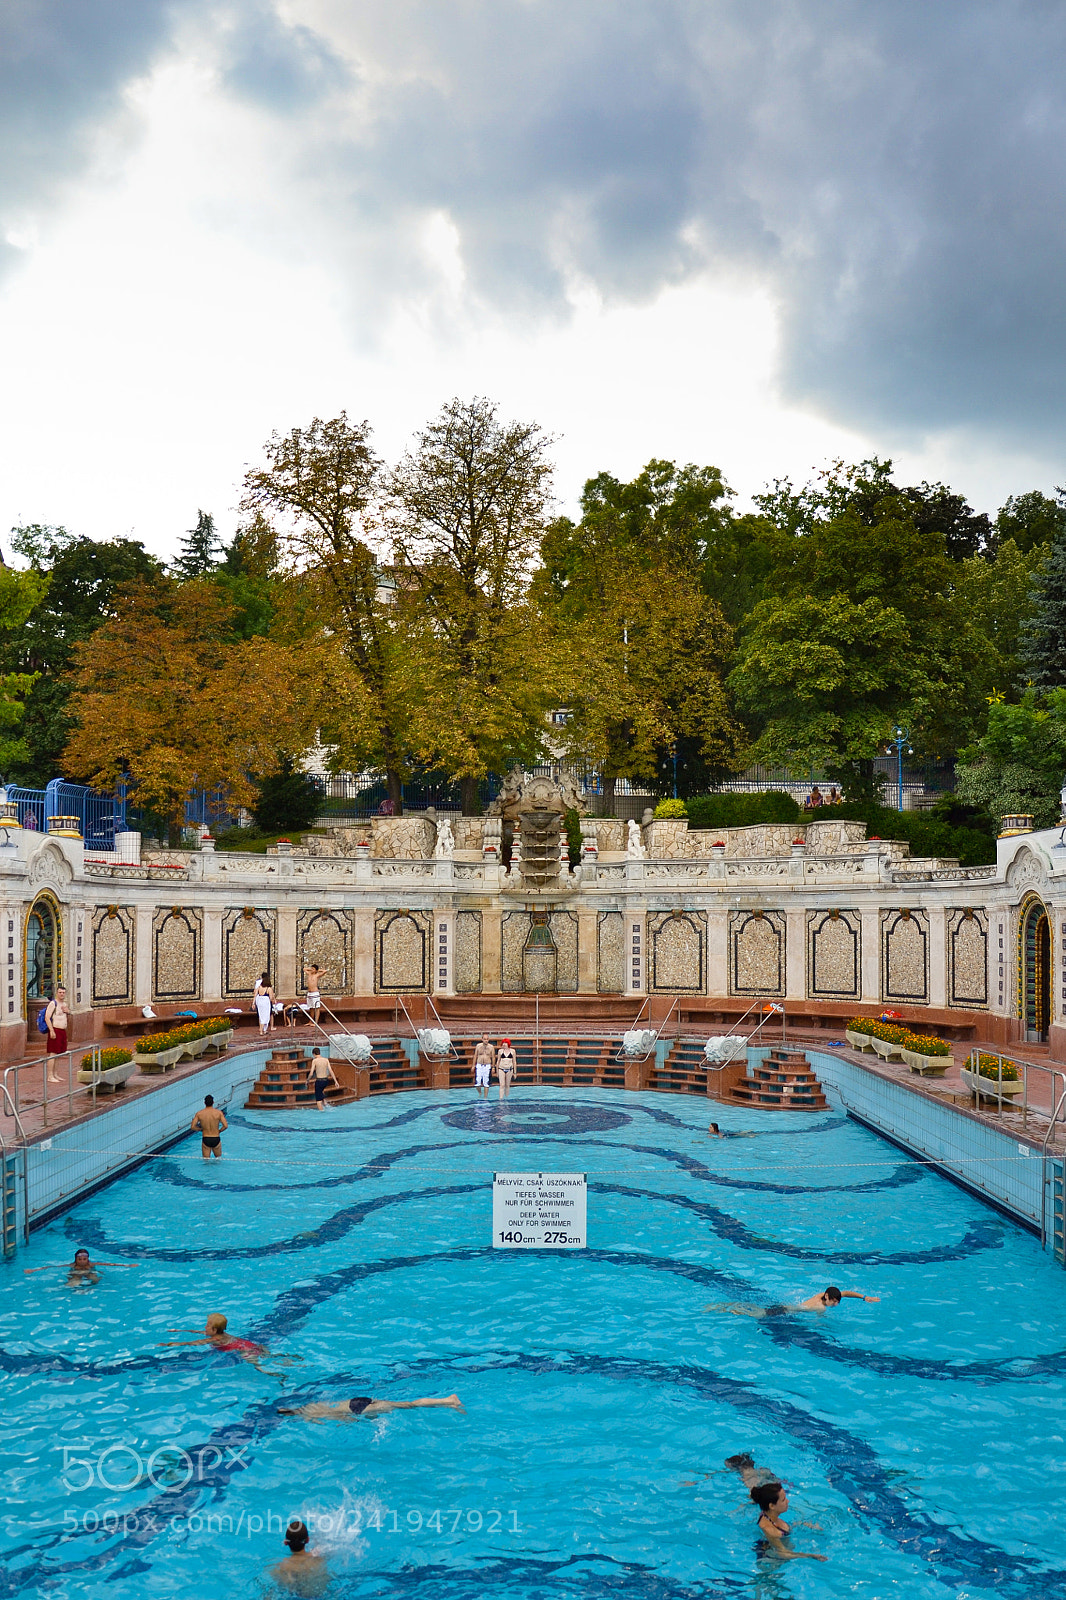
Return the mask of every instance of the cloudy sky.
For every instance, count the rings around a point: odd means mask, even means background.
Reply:
[[[892,455],[906,480],[945,479],[991,511],[1010,493],[1065,482],[1066,342],[1066,7],[1054,0],[296,0],[3,0],[0,48],[0,533],[17,521],[55,522],[98,538],[130,533],[166,554],[204,506],[231,532],[239,479],[269,433],[342,410],[371,421],[380,453],[391,458],[447,397],[484,394],[556,435],[557,495],[570,508],[585,478],[604,468],[628,477],[653,455],[720,465],[743,503],[772,476],[806,477],[833,456]]]

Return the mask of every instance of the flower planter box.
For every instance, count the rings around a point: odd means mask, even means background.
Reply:
[[[181,1054],[186,1059],[195,1059],[202,1054],[207,1044],[209,1036],[204,1036],[189,1040],[183,1043],[181,1047]]]
[[[78,1073],[78,1082],[91,1087],[95,1084],[98,1090],[107,1088],[112,1092],[124,1086],[137,1067],[136,1061],[132,1060],[121,1065],[107,1069],[95,1075],[89,1069],[81,1069]]]
[[[139,1052],[135,1053],[135,1062],[141,1072],[149,1075],[162,1072],[175,1066],[184,1053],[184,1048],[181,1044],[155,1054],[143,1054]]]
[[[886,1060],[903,1058],[903,1049],[899,1044],[874,1037],[871,1037],[869,1041],[876,1053],[881,1057]]]
[[[959,1073],[963,1083],[974,1095],[998,1102],[1001,1094],[1005,1101],[1023,1092],[1024,1085],[1022,1080],[1000,1082],[996,1079],[987,1078],[964,1067]]]
[[[861,1034],[848,1028],[845,1032],[846,1039],[853,1047],[862,1052],[867,1051],[871,1048],[872,1042],[870,1035]]]
[[[931,1056],[906,1049],[901,1050],[902,1058],[912,1071],[917,1072],[923,1075],[942,1076],[952,1063],[952,1055],[940,1056]]]
[[[233,1027],[223,1031],[206,1036],[204,1040],[204,1048],[221,1052],[227,1048],[232,1040],[234,1032]]]

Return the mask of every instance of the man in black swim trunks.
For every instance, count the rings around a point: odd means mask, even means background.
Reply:
[[[813,1312],[821,1314],[840,1305],[842,1298],[852,1298],[878,1304],[880,1298],[853,1291],[841,1290],[835,1286],[829,1286],[824,1290],[796,1303],[778,1303],[763,1307],[748,1305],[742,1303],[722,1304],[709,1306],[704,1309],[752,1317],[757,1319],[777,1317],[799,1312]]]
[[[191,1123],[192,1130],[201,1132],[202,1144],[202,1155],[204,1159],[221,1158],[221,1132],[227,1129],[228,1124],[222,1111],[214,1107],[213,1095],[207,1094],[204,1101],[204,1108],[195,1114]]]
[[[357,1416],[373,1418],[398,1409],[443,1407],[461,1411],[465,1410],[456,1394],[443,1398],[424,1398],[411,1401],[392,1401],[363,1397],[357,1397],[335,1404],[324,1402],[314,1402],[295,1408],[279,1408],[279,1415],[293,1415],[317,1422],[332,1420],[350,1421]]]

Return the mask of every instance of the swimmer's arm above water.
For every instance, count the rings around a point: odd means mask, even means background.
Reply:
[[[854,1291],[842,1290],[841,1293],[842,1298],[853,1298],[864,1301],[868,1303],[879,1303],[881,1297],[868,1295]]]
[[[85,1265],[68,1262],[54,1263],[30,1269],[24,1269],[24,1273],[29,1274],[47,1270],[67,1270],[90,1271],[100,1267],[131,1268],[139,1266],[144,1263],[119,1263],[94,1260]]]

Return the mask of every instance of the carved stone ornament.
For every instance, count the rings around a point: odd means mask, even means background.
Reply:
[[[1007,869],[1006,880],[1008,887],[1015,889],[1031,884],[1037,884],[1046,890],[1047,884],[1047,872],[1042,862],[1030,848],[1022,848]]]
[[[60,850],[52,844],[44,844],[37,852],[29,867],[29,879],[31,884],[47,882],[60,887],[68,885],[73,879],[73,869]]]

